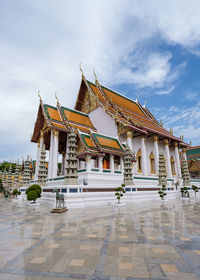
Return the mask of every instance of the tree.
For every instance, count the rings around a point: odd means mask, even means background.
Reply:
[[[164,191],[166,191],[166,187],[163,183],[161,190],[158,191],[158,193],[161,199],[164,200],[164,197],[168,194]]]
[[[193,185],[192,184],[192,189],[195,193],[195,199],[196,197],[196,193],[199,191],[197,186]]]
[[[14,189],[12,194],[14,194],[12,195],[17,197],[18,193],[18,190],[16,189]]]
[[[36,184],[34,184],[32,185],[26,189],[27,199],[29,200],[33,200],[35,204],[36,199],[41,197],[41,192],[42,190],[40,186]]]
[[[118,200],[118,204],[120,204],[120,200],[122,196],[123,198],[123,194],[126,193],[125,188],[125,184],[121,184],[121,186],[114,189],[117,200]]]
[[[0,193],[5,193],[5,188],[3,186],[2,180],[0,178]]]
[[[31,190],[29,193],[28,191],[27,198],[29,201],[33,201],[35,204],[35,202],[38,197],[38,195],[36,191]]]
[[[188,197],[189,199],[189,195],[188,188],[186,187],[181,187],[180,191],[183,198],[184,197]]]

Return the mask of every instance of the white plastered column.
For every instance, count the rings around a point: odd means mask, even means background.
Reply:
[[[146,150],[145,139],[143,135],[141,138],[141,153],[142,167],[142,171],[143,175],[147,176],[148,175],[147,166],[147,157]]]
[[[166,139],[164,140],[165,148],[165,152],[167,167],[167,175],[168,177],[172,177],[171,164],[170,158],[169,147],[169,143],[168,139]]]
[[[159,162],[159,156],[158,141],[158,136],[155,135],[154,138],[154,147],[155,161],[155,167],[156,173],[158,176]]]
[[[132,152],[132,132],[130,131],[127,132],[127,136],[126,143],[127,145],[130,149]]]
[[[38,178],[38,171],[40,156],[40,141],[38,141],[37,146],[37,152],[36,165],[35,169],[34,180],[37,180]]]
[[[88,155],[86,157],[86,170],[87,172],[91,172],[91,157],[92,156]]]
[[[123,173],[124,167],[123,157],[121,155],[120,160],[120,169]]]
[[[176,142],[174,143],[175,149],[175,159],[176,167],[176,171],[178,178],[181,178],[181,172],[180,159],[179,154],[178,143]]]
[[[37,180],[38,180],[38,172],[40,160],[42,148],[44,143],[44,135],[43,131],[41,131],[40,138],[40,139],[38,143],[37,150],[37,154],[36,167],[34,179]]]
[[[49,156],[48,171],[48,179],[52,178],[52,170],[53,154],[53,147],[54,143],[53,130],[51,130],[50,141]]]
[[[58,147],[59,137],[59,133],[58,131],[54,131],[53,134],[53,149],[52,164],[52,176],[53,178],[57,177],[58,161]]]
[[[99,172],[103,172],[103,156],[98,156],[98,162]]]
[[[110,167],[111,173],[114,173],[114,155],[110,154]]]

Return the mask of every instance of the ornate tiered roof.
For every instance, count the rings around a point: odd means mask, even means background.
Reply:
[[[112,137],[92,132],[89,133],[91,134],[83,133],[79,131],[80,138],[82,141],[83,146],[84,144],[84,150],[85,152],[96,153],[108,153],[124,154],[125,149],[124,148],[117,138]]]
[[[82,75],[82,80],[80,89],[76,103],[75,109],[82,111],[86,110],[84,104],[87,96],[91,96],[91,102],[96,103],[96,106],[91,106],[92,110],[88,112],[90,112],[97,107],[101,106],[106,112],[108,114],[113,117],[117,124],[121,124],[125,127],[138,131],[143,134],[156,134],[178,142],[183,146],[189,146],[179,138],[174,136],[173,134],[163,127],[163,125],[156,120],[156,119],[146,106],[142,106],[137,100],[132,100],[104,86],[100,85],[97,79],[95,80],[95,84],[87,80]]]

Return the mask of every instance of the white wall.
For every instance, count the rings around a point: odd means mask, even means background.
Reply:
[[[96,129],[98,130],[98,133],[107,135],[113,137],[117,137],[118,133],[117,132],[117,127],[113,118],[108,115],[100,106],[99,108],[98,108],[89,114],[89,116]]]

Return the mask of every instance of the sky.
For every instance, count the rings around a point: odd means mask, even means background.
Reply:
[[[30,154],[34,160],[36,156],[36,144],[30,142],[39,104],[38,89],[45,104],[56,105],[55,91],[62,106],[73,108],[81,82],[80,62],[87,79],[94,81],[93,70],[94,68],[100,83],[133,99],[138,98],[141,104],[146,103],[147,108],[153,113],[158,120],[162,120],[167,129],[173,128],[175,136],[184,135],[184,139],[188,144],[191,140],[193,145],[200,145],[200,77],[199,73],[200,65],[200,0],[168,0],[164,1],[156,0],[87,0],[77,1],[61,0],[57,1],[49,0],[7,0],[0,2],[0,136],[0,162],[4,160],[15,161]]]

